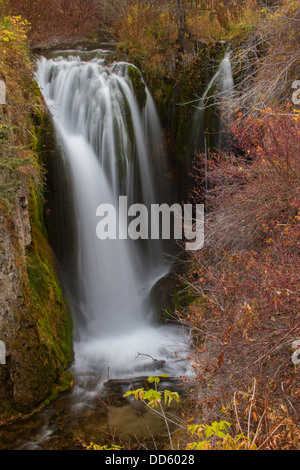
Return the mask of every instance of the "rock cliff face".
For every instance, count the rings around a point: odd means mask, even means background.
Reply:
[[[6,365],[0,365],[0,422],[31,411],[49,397],[54,398],[58,391],[68,387],[69,378],[64,372],[72,358],[71,322],[67,308],[64,302],[55,271],[55,257],[45,237],[34,224],[33,215],[37,208],[32,206],[34,199],[28,186],[24,183],[15,197],[14,208],[9,218],[5,218],[0,209],[0,339],[6,344]]]
[[[34,213],[38,210],[34,205],[33,189],[24,182],[15,197],[13,210],[9,217],[5,217],[0,209],[0,339],[6,344],[6,365],[0,365],[0,421],[30,412],[50,396],[54,397],[57,392],[67,387],[70,380],[64,373],[72,358],[71,320],[61,292],[55,270],[55,258],[45,236],[34,224]]]
[[[0,341],[4,341],[6,348],[6,364],[0,364],[0,425],[28,414],[56,397],[59,392],[69,388],[72,380],[71,375],[66,371],[72,359],[72,324],[69,312],[62,293],[58,278],[55,256],[49,244],[43,218],[43,199],[41,185],[38,183],[41,171],[39,159],[41,154],[46,159],[47,153],[43,140],[44,133],[48,131],[48,118],[43,109],[42,102],[37,89],[33,84],[34,96],[26,95],[29,110],[26,124],[30,126],[30,130],[22,140],[15,130],[14,113],[16,105],[8,88],[8,106],[0,116],[0,313]],[[29,148],[32,153],[29,160],[22,148]],[[33,111],[36,99],[39,103],[37,112]]]
[[[0,366],[0,392],[1,402],[6,401],[6,405],[2,411],[6,408],[8,403],[13,402],[22,404],[22,391],[20,394],[20,375],[22,375],[22,356],[22,352],[16,350],[11,346],[18,337],[22,323],[22,316],[26,311],[26,307],[24,295],[22,287],[22,272],[17,262],[18,257],[17,252],[22,253],[24,263],[25,257],[25,249],[31,242],[31,229],[29,217],[26,189],[19,192],[15,199],[15,206],[11,220],[13,225],[15,242],[19,248],[16,250],[14,245],[12,236],[7,222],[0,209],[0,334],[1,340],[5,342],[7,355],[6,360],[6,366]]]

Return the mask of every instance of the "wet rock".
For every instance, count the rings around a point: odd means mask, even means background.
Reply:
[[[153,287],[150,294],[150,299],[156,310],[159,317],[168,318],[175,311],[178,300],[178,292],[180,288],[181,278],[186,272],[186,262],[188,255],[185,253],[183,253],[175,260],[168,274],[159,280]]]

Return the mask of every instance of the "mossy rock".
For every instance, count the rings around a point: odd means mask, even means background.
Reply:
[[[53,400],[53,393],[59,392],[62,379],[73,358],[72,335],[72,320],[64,298],[56,272],[55,256],[44,234],[45,230],[43,223],[39,218],[39,211],[37,202],[39,197],[31,187],[30,208],[30,213],[32,232],[32,243],[26,250],[26,263],[24,267],[22,277],[24,300],[24,305],[21,311],[15,313],[20,322],[20,328],[16,337],[8,346],[11,352],[9,366],[10,379],[13,392],[11,407],[19,413],[28,413],[45,401]],[[9,410],[4,410],[0,406],[0,415],[5,416]],[[39,220],[38,227],[34,224]]]
[[[128,76],[131,82],[132,87],[138,102],[140,109],[142,109],[145,107],[147,99],[146,87],[139,70],[135,67],[135,66],[131,65],[128,68]]]
[[[35,162],[31,173],[22,179],[16,180],[28,196],[28,206],[31,229],[31,243],[26,249],[26,257],[20,248],[18,236],[14,231],[14,212],[5,211],[6,226],[9,231],[15,256],[15,265],[20,277],[18,281],[21,294],[15,302],[15,306],[11,313],[17,326],[16,330],[7,331],[9,338],[6,343],[8,355],[6,366],[1,367],[0,380],[0,425],[29,415],[52,400],[62,391],[70,389],[72,379],[66,371],[73,360],[72,329],[72,319],[60,285],[55,255],[50,246],[44,221],[44,203],[40,174],[44,174],[37,156],[43,156],[43,136],[47,129],[47,114],[38,113],[31,116],[31,134],[33,138],[30,144]]]

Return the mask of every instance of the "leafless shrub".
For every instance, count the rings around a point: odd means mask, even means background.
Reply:
[[[299,58],[300,52],[300,9],[299,2],[290,0],[282,6],[269,10],[263,10],[261,14],[261,23],[252,33],[240,49],[233,54],[233,65],[236,77],[241,77],[237,82],[235,89],[235,99],[233,105],[245,112],[255,114],[258,109],[264,109],[269,103],[286,104],[292,94],[292,82],[300,76]]]

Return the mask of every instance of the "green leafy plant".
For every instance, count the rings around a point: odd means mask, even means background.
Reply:
[[[85,446],[86,450],[106,451],[115,451],[122,450],[122,447],[112,444],[110,448],[108,445],[105,445],[101,446],[91,442],[90,444],[91,445]]]
[[[188,426],[188,431],[192,436],[197,438],[197,440],[188,444],[187,446],[187,450],[214,450],[212,449],[221,450],[257,450],[256,444],[251,444],[247,438],[242,434],[233,437],[228,434],[228,431],[231,426],[231,424],[225,421],[215,422],[210,425],[199,424],[193,424]]]
[[[178,403],[180,402],[180,398],[178,392],[173,392],[169,390],[159,391],[157,389],[157,384],[161,381],[160,377],[168,377],[168,374],[157,376],[151,376],[147,379],[150,384],[155,382],[155,389],[144,390],[144,388],[140,388],[136,390],[129,391],[124,395],[124,399],[129,396],[133,396],[137,401],[140,400],[146,402],[147,406],[149,406],[154,409],[160,407],[163,400],[165,404],[169,407],[174,399]]]
[[[252,442],[242,433],[232,437],[229,433],[230,423],[226,421],[215,422],[209,425],[203,424],[188,424],[184,422],[180,425],[181,429],[188,432],[188,434],[195,438],[194,442],[189,442],[186,447],[186,450],[257,450],[257,446]],[[174,399],[178,404],[180,401],[179,393],[168,390],[159,391],[156,384],[160,383],[162,377],[168,377],[166,374],[158,376],[150,376],[147,380],[150,384],[155,383],[155,389],[144,390],[144,388],[128,391],[123,397],[133,396],[138,401],[142,401],[156,413],[160,415],[164,420],[167,428],[170,441],[171,449],[173,449],[173,444],[169,424],[174,423],[174,420],[169,420],[162,406],[162,401],[169,407]],[[160,407],[160,411],[156,410]]]
[[[146,390],[144,388],[140,388],[136,390],[128,391],[124,396],[124,398],[132,396],[138,401],[142,401],[164,420],[167,430],[170,442],[171,449],[173,450],[173,445],[168,418],[165,412],[162,403],[163,399],[166,406],[167,405],[169,408],[173,400],[178,403],[180,402],[180,398],[178,393],[168,390],[158,391],[157,385],[160,381],[162,377],[168,377],[167,373],[159,376],[151,376],[147,379],[150,384],[154,383],[156,388],[152,389]],[[156,409],[159,408],[159,411]]]

